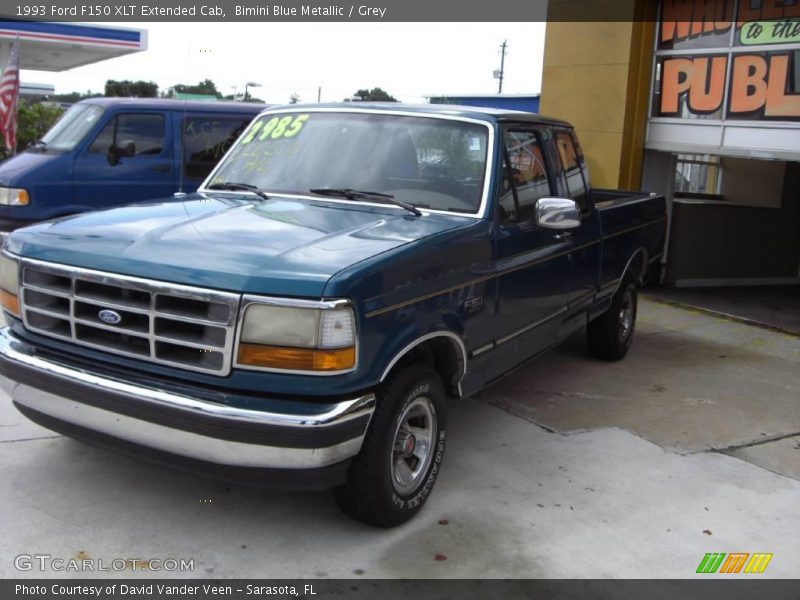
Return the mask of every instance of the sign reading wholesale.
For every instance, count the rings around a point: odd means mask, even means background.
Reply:
[[[663,0],[657,42],[656,82],[652,116],[666,117],[800,121],[800,3],[783,0]]]

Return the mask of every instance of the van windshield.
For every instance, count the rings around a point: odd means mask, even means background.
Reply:
[[[95,125],[104,111],[102,107],[96,105],[78,103],[69,108],[56,123],[41,139],[41,148],[48,150],[59,150],[64,151],[73,149],[85,136],[90,129]]]
[[[336,190],[366,190],[391,195],[394,199],[421,208],[475,214],[480,208],[485,178],[488,148],[488,126],[476,123],[451,119],[371,113],[310,112],[268,113],[255,120],[205,185],[221,187],[226,183],[246,184],[267,192],[326,197],[355,197],[351,192],[333,194]],[[361,195],[362,201],[381,202],[380,195],[371,194],[369,198]]]

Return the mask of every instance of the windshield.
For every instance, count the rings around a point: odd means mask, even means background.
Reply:
[[[46,149],[65,150],[71,150],[79,143],[98,120],[105,109],[96,105],[78,103],[69,108],[56,123],[41,139]]]
[[[485,125],[446,119],[383,114],[298,112],[269,114],[257,118],[207,183],[208,186],[234,183],[255,186],[265,192],[310,195],[323,188],[359,190],[389,194],[399,201],[421,208],[469,213],[476,213],[480,206],[486,169],[488,129]],[[380,197],[370,198],[361,201],[380,202]]]

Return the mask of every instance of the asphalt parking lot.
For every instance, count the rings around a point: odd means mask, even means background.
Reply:
[[[441,476],[426,508],[414,521],[393,530],[379,530],[342,518],[327,493],[269,492],[233,487],[111,454],[53,434],[23,419],[4,395],[0,401],[0,501],[4,512],[0,572],[1,577],[119,576],[123,577],[404,578],[446,577],[571,578],[578,577],[691,578],[706,552],[766,552],[775,555],[762,577],[795,577],[800,559],[798,502],[800,489],[800,338],[642,299],[636,339],[630,356],[619,364],[598,363],[586,357],[581,335],[493,386],[478,397],[451,403],[450,439]],[[192,572],[78,573],[15,569],[14,558],[23,553],[65,558],[194,559]]]

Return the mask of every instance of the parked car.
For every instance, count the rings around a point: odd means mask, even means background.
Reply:
[[[52,218],[167,196],[179,191],[193,192],[248,124],[266,105],[260,104],[225,102],[184,102],[172,100],[116,98],[95,98],[73,104],[56,124],[32,147],[0,164],[0,232],[4,233],[25,225]]]
[[[662,254],[666,225],[664,196],[592,189],[576,133],[568,123],[525,113],[454,107],[360,104],[273,108],[257,117],[199,189],[185,200],[126,207],[68,218],[15,231],[4,245],[0,286],[8,327],[0,331],[0,371],[15,383],[12,401],[24,415],[52,430],[148,459],[236,479],[306,489],[331,488],[345,514],[381,526],[394,526],[413,516],[426,501],[439,474],[447,438],[447,404],[473,393],[584,328],[592,354],[608,361],[623,358],[632,344],[637,310],[637,285]]]

